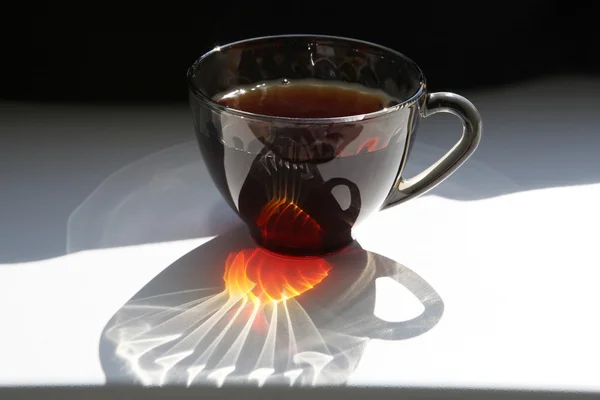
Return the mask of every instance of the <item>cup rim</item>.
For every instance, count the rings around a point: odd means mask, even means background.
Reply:
[[[417,102],[426,90],[426,81],[425,76],[418,64],[408,57],[397,51],[387,47],[370,42],[357,39],[339,36],[315,34],[287,34],[285,35],[274,35],[255,37],[233,42],[220,46],[216,46],[196,60],[188,69],[187,74],[188,87],[192,94],[201,100],[214,111],[231,114],[246,119],[271,123],[275,122],[299,124],[328,124],[360,122],[386,116]],[[300,118],[277,116],[248,112],[222,105],[207,95],[194,84],[194,77],[198,66],[208,58],[218,52],[248,43],[269,40],[281,39],[283,38],[307,38],[337,40],[345,41],[377,48],[398,57],[402,58],[413,66],[419,75],[419,89],[407,99],[396,105],[374,112],[340,117],[318,118]]]

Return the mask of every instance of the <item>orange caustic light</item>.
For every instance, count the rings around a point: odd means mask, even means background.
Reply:
[[[257,220],[257,226],[261,229],[263,240],[267,243],[286,243],[293,244],[300,247],[317,247],[321,244],[323,234],[321,226],[308,214],[293,202],[283,198],[274,198],[262,207]]]
[[[224,278],[230,297],[239,298],[246,296],[254,302],[277,302],[295,297],[311,289],[322,281],[328,274],[332,265],[320,257],[296,257],[282,256],[260,248],[242,250],[236,253],[231,253],[227,259]]]

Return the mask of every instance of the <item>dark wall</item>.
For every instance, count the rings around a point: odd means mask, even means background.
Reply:
[[[451,1],[444,2],[402,1],[281,1],[280,5],[256,7],[256,2],[237,3],[221,1],[200,2],[152,1],[139,2],[106,0],[74,3],[54,2],[38,3],[10,1],[3,3],[5,21],[0,81],[0,98],[12,100],[61,101],[153,101],[187,101],[185,70],[195,59],[215,45],[255,36],[288,33],[321,33],[353,37],[375,42],[397,49],[415,60],[423,69],[433,90],[454,90],[503,84],[548,74],[574,72],[595,74],[600,68],[596,51],[599,35],[595,33],[600,3],[524,0],[519,2]]]

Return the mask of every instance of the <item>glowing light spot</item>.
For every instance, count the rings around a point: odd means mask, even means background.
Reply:
[[[278,302],[296,297],[313,288],[325,278],[332,266],[321,257],[292,257],[279,255],[261,248],[253,248],[230,254],[226,262],[226,268],[224,279],[230,297],[238,299],[244,297],[256,303]]]
[[[368,152],[372,152],[373,151],[378,150],[379,138],[377,137],[373,137],[361,145],[358,151],[359,153],[365,148],[367,148]]]

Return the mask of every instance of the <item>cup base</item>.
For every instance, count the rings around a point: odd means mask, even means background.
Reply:
[[[304,256],[308,257],[313,256],[325,256],[334,253],[336,253],[352,244],[354,240],[350,235],[348,235],[342,239],[334,241],[330,241],[327,245],[316,247],[302,247],[291,245],[268,243],[264,241],[259,233],[253,232],[251,230],[250,234],[257,245],[265,249],[283,256],[287,256],[300,257]]]

